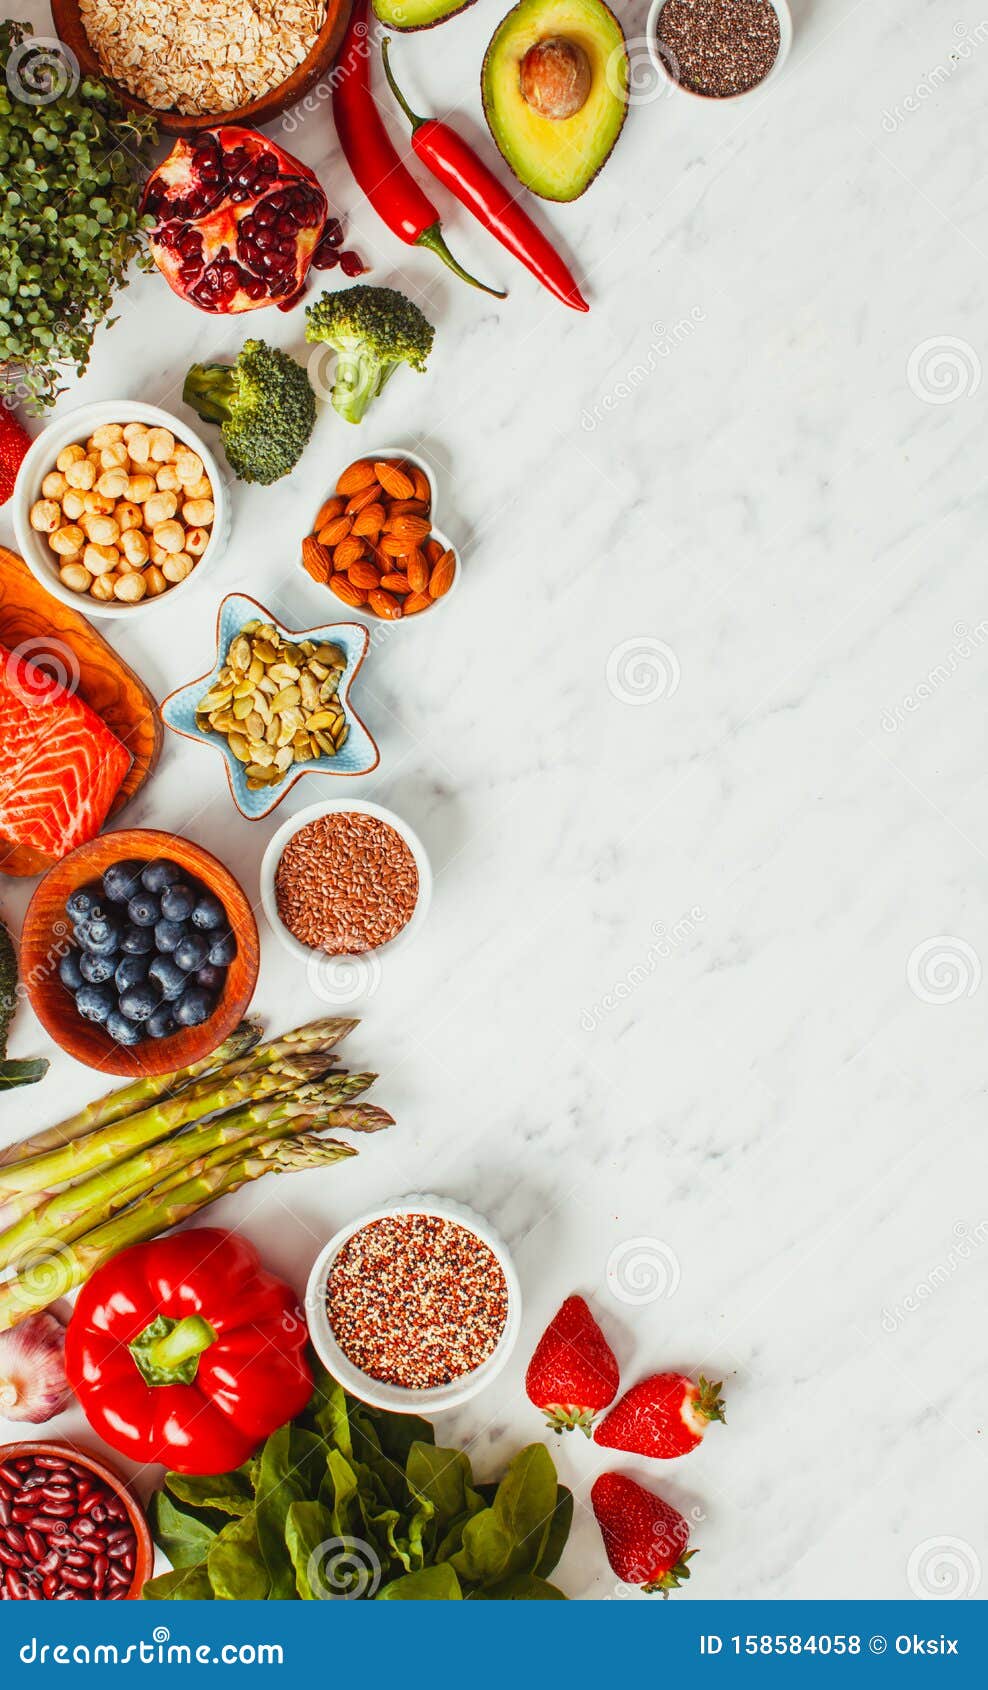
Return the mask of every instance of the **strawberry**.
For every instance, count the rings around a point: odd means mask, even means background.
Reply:
[[[563,1304],[538,1343],[526,1374],[526,1391],[531,1401],[545,1412],[549,1426],[557,1433],[578,1427],[590,1438],[594,1415],[613,1401],[619,1386],[618,1363],[584,1298],[572,1295]]]
[[[664,1373],[651,1376],[635,1385],[622,1397],[594,1433],[595,1441],[600,1445],[654,1458],[669,1459],[688,1453],[699,1444],[710,1421],[724,1421],[724,1403],[720,1396],[721,1383],[711,1384],[701,1375],[698,1382],[678,1373]]]
[[[31,440],[14,415],[5,404],[0,403],[0,506],[8,501],[13,491],[18,469],[31,444]]]
[[[687,1550],[689,1524],[669,1503],[623,1474],[607,1471],[596,1480],[591,1490],[591,1501],[603,1537],[605,1549],[611,1568],[622,1582],[638,1585],[648,1594],[659,1592],[665,1597],[691,1575],[688,1562],[696,1552]]]

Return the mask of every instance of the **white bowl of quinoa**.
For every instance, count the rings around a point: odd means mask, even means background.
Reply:
[[[521,1287],[506,1247],[488,1222],[464,1205],[428,1194],[415,1195],[364,1215],[340,1230],[323,1249],[312,1268],[306,1295],[306,1314],[312,1343],[324,1365],[350,1394],[384,1411],[429,1414],[460,1406],[487,1386],[503,1369],[518,1339],[521,1317]]]

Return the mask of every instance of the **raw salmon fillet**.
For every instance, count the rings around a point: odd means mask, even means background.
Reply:
[[[0,646],[0,834],[58,859],[99,833],[131,761],[130,754],[97,715],[77,696],[33,664]]]

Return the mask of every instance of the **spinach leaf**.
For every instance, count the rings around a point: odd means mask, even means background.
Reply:
[[[322,1599],[324,1593],[321,1587],[321,1568],[318,1558],[320,1547],[332,1540],[334,1536],[331,1517],[326,1508],[317,1501],[292,1501],[289,1507],[285,1523],[285,1542],[295,1576],[297,1595],[304,1600]]]
[[[542,1551],[533,1571],[543,1578],[547,1577],[556,1567],[566,1545],[572,1525],[574,1506],[573,1493],[566,1487],[560,1484],[557,1488],[556,1504]]]
[[[287,1599],[295,1594],[294,1568],[286,1553],[285,1524],[291,1502],[310,1498],[316,1487],[324,1449],[323,1441],[317,1434],[288,1423],[269,1437],[262,1449],[257,1488],[256,1515],[257,1540],[271,1581],[270,1599]]]
[[[408,1574],[390,1583],[378,1592],[376,1600],[462,1600],[462,1591],[456,1575],[448,1565],[437,1565]]]
[[[225,1475],[203,1476],[168,1473],[164,1483],[175,1499],[201,1510],[215,1510],[228,1515],[243,1516],[254,1506],[253,1484],[246,1466]]]
[[[218,1534],[215,1530],[192,1514],[178,1509],[164,1491],[159,1491],[152,1496],[148,1511],[148,1516],[155,1540],[176,1569],[194,1567],[205,1561],[209,1549]]]
[[[565,1594],[555,1586],[531,1573],[519,1573],[497,1585],[477,1590],[471,1599],[488,1600],[566,1600]]]
[[[196,1567],[176,1569],[147,1582],[143,1587],[142,1600],[212,1600],[214,1593],[208,1572],[203,1564]]]
[[[473,1487],[473,1477],[470,1462],[465,1452],[443,1448],[416,1440],[410,1447],[407,1458],[406,1475],[409,1487],[414,1495],[429,1501],[433,1506],[437,1532],[445,1533],[456,1519],[464,1515],[468,1517],[484,1508],[483,1499]]]
[[[530,1445],[514,1458],[497,1488],[492,1506],[472,1516],[464,1528],[462,1546],[449,1560],[460,1577],[467,1582],[485,1585],[495,1584],[518,1572],[533,1572],[541,1558],[550,1534],[557,1498],[557,1479],[551,1458],[543,1445]]]
[[[249,1515],[233,1521],[219,1534],[209,1551],[206,1564],[214,1594],[218,1599],[241,1600],[266,1600],[271,1595],[271,1583],[261,1554],[255,1516]]]

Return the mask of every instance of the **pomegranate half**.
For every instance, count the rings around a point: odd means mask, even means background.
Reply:
[[[145,185],[141,211],[155,220],[148,237],[155,263],[175,292],[203,310],[216,313],[238,313],[273,304],[284,305],[299,295],[328,218],[328,200],[311,169],[263,135],[245,127],[219,126],[179,140]]]

